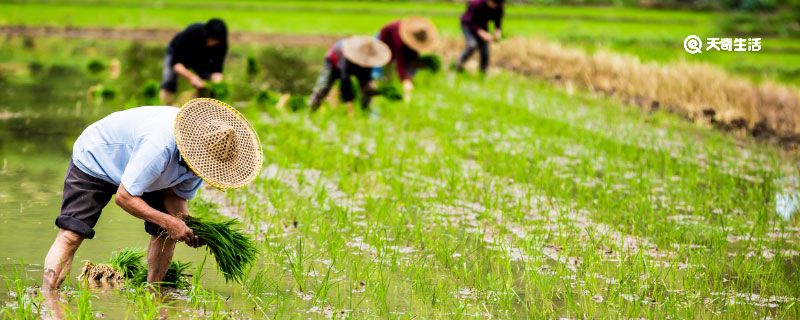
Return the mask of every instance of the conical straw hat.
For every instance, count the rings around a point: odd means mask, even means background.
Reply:
[[[428,18],[412,16],[401,20],[399,28],[399,32],[402,42],[412,49],[420,53],[426,53],[432,51],[438,43],[439,39],[438,31],[433,23]]]
[[[177,145],[181,155],[192,171],[209,184],[220,189],[236,188],[248,184],[257,176],[261,169],[263,160],[261,148],[257,135],[245,118],[237,111],[225,103],[214,99],[201,98],[190,101],[183,105],[176,118],[174,131]]]
[[[367,36],[352,36],[344,39],[342,46],[342,51],[346,59],[357,65],[364,67],[379,67],[388,63],[391,58],[391,52],[388,46],[381,41],[373,37]]]

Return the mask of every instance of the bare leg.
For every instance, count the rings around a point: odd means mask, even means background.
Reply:
[[[176,243],[176,241],[169,239],[166,235],[157,237],[152,235],[149,243],[147,260],[148,264],[148,272],[147,281],[151,283],[162,281],[172,259]]]
[[[74,255],[76,251],[82,242],[83,237],[74,232],[64,229],[60,229],[45,259],[43,276],[42,291],[45,298],[48,309],[52,312],[52,317],[58,319],[64,318],[63,309],[60,303],[58,289],[63,282],[70,270]]]
[[[174,93],[168,91],[163,89],[161,89],[159,95],[162,104],[167,105],[172,105],[172,104],[174,100]]]
[[[56,291],[63,282],[70,270],[71,265],[76,251],[82,242],[83,237],[72,231],[60,229],[58,234],[45,259],[44,266],[44,272],[42,288],[43,291]]]

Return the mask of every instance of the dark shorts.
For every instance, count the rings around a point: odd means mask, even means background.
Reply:
[[[89,239],[94,238],[95,232],[93,228],[96,224],[104,207],[108,204],[112,197],[116,193],[118,186],[101,179],[91,176],[83,172],[70,161],[64,184],[61,212],[55,223],[59,228],[69,230]],[[148,205],[159,211],[166,212],[164,201],[164,190],[144,193],[141,197]],[[166,231],[159,226],[145,220],[145,229],[148,234],[156,236],[166,234]]]

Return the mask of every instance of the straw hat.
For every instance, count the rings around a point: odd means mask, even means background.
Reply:
[[[176,142],[181,155],[192,171],[209,184],[220,189],[236,188],[248,184],[257,176],[261,169],[263,160],[261,146],[256,133],[240,113],[227,104],[218,100],[206,98],[192,99],[183,106],[176,117],[174,131]]]
[[[388,46],[381,41],[373,37],[367,36],[352,36],[344,39],[342,46],[342,51],[346,59],[353,63],[362,67],[379,67],[388,63],[391,58],[391,52]]]
[[[413,16],[401,20],[399,28],[399,34],[404,44],[405,44],[417,52],[424,53],[432,51],[437,44],[438,44],[439,38],[438,32],[435,26],[428,18]]]

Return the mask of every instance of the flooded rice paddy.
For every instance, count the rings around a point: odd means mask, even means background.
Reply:
[[[281,111],[255,98],[262,89],[296,92],[306,90],[321,48],[287,48],[303,59],[274,56],[275,49],[252,46],[232,52],[228,62],[231,102],[251,120],[261,136],[266,162],[260,177],[248,188],[223,193],[205,189],[193,208],[240,219],[260,244],[262,257],[244,284],[225,284],[207,261],[199,287],[211,293],[175,292],[162,302],[145,303],[146,294],[121,290],[82,289],[74,278],[81,264],[76,262],[71,274],[70,305],[78,311],[88,298],[92,314],[109,318],[144,317],[150,308],[162,308],[174,317],[421,318],[441,317],[522,318],[718,317],[792,318],[800,314],[799,231],[797,216],[779,214],[777,207],[793,205],[775,195],[797,193],[797,161],[780,150],[690,124],[664,112],[646,113],[595,96],[565,92],[502,72],[485,79],[448,73],[419,75],[414,101],[407,104],[378,100],[371,116],[347,118],[341,108],[317,113]],[[114,110],[153,103],[152,82],[158,80],[161,47],[149,43],[73,41],[62,48],[57,40],[9,38],[0,49],[0,124],[0,233],[6,241],[0,242],[4,279],[25,278],[23,289],[0,292],[4,318],[20,309],[18,293],[33,292],[41,276],[40,265],[56,231],[53,222],[59,211],[61,185],[72,142],[84,126]],[[102,261],[120,247],[145,247],[147,239],[141,222],[112,205],[102,215],[95,239],[83,244],[75,260]],[[304,62],[294,80],[279,88],[278,65]],[[181,246],[175,257],[199,265],[204,253]],[[105,66],[95,74],[88,70],[94,59]],[[118,60],[119,75],[114,76],[113,57]]]

